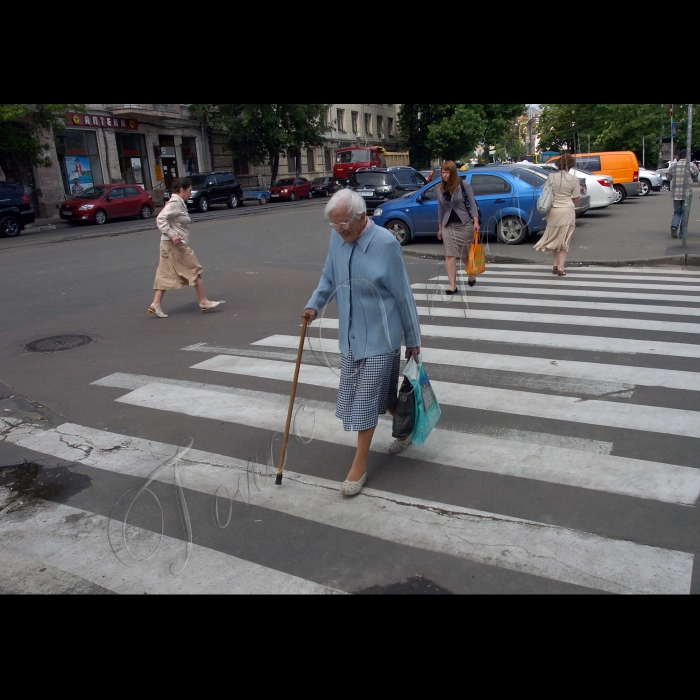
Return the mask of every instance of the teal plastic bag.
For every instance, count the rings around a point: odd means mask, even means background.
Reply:
[[[415,423],[411,439],[414,445],[422,445],[438,422],[441,416],[441,410],[425,369],[421,361],[420,354],[417,363],[411,358],[407,364],[404,373],[413,386],[416,405]]]

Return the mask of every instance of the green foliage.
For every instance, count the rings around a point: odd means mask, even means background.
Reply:
[[[524,111],[525,104],[402,104],[399,114],[399,128],[407,141],[411,156],[411,162],[414,167],[429,167],[431,160],[436,157],[454,160],[466,160],[478,144],[491,144],[502,137],[504,132],[510,128],[511,120]]]
[[[30,165],[48,167],[52,165],[49,153],[50,144],[46,141],[47,135],[55,129],[65,128],[61,118],[67,111],[84,111],[85,106],[77,104],[0,104],[0,166],[8,180],[22,181]]]
[[[323,145],[324,134],[328,127],[324,121],[324,116],[329,105],[321,104],[199,104],[191,106],[197,114],[207,119],[213,127],[224,130],[228,137],[227,146],[235,158],[247,159],[257,166],[268,161],[272,167],[272,181],[276,181],[280,153],[298,153],[303,148]]]

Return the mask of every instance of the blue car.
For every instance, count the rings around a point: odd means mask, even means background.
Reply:
[[[504,166],[477,167],[458,174],[471,184],[476,201],[482,213],[483,220],[479,222],[482,235],[497,235],[500,242],[507,245],[523,243],[529,235],[541,232],[547,227],[542,214],[537,211],[536,204],[547,177],[528,167]],[[433,181],[416,191],[382,205],[375,210],[372,220],[393,233],[401,245],[407,245],[415,238],[423,236],[437,237],[438,228],[438,182]]]

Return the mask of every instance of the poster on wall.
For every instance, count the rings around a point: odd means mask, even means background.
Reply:
[[[70,187],[70,193],[74,196],[79,196],[87,189],[93,186],[93,180],[88,156],[65,156],[65,162],[66,172]]]
[[[143,175],[141,158],[137,158],[131,157],[131,167],[133,172],[134,184],[143,184]]]

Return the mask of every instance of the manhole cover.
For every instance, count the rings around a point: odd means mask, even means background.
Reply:
[[[31,352],[51,353],[80,347],[89,344],[94,341],[91,337],[84,335],[58,335],[34,341],[26,345],[26,349]]]

